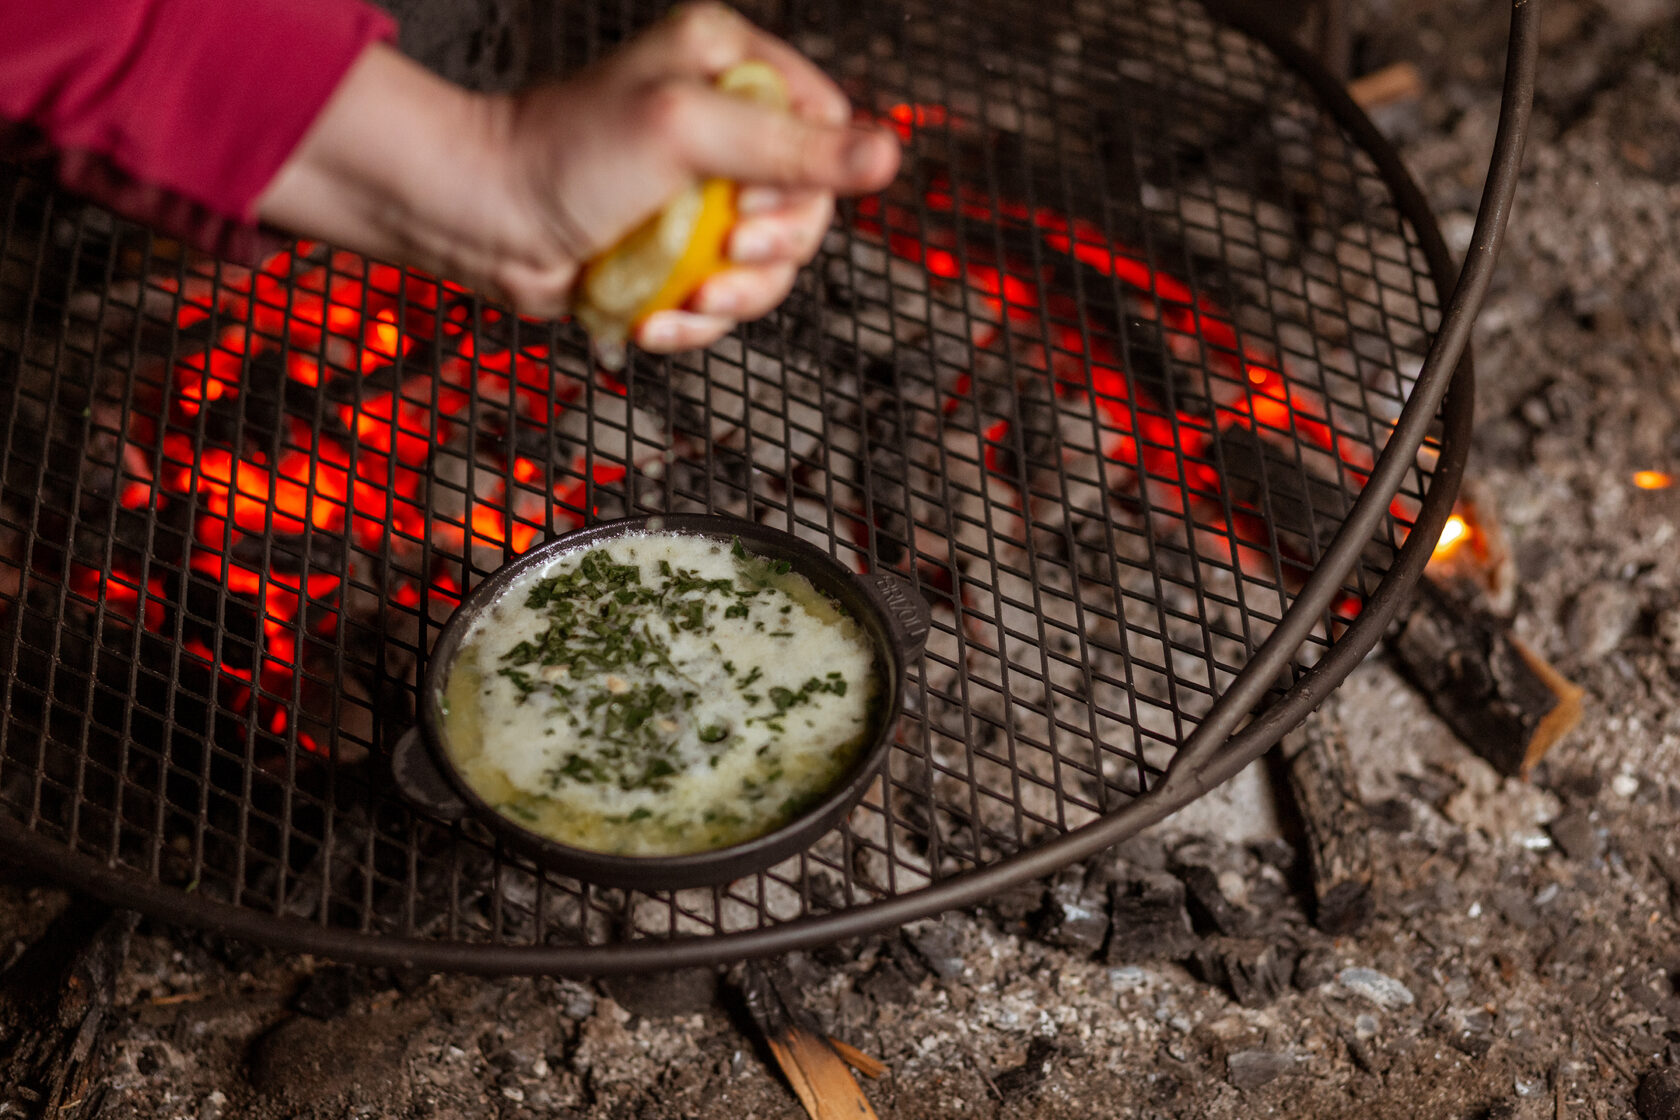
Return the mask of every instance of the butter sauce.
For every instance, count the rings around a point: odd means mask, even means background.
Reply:
[[[460,646],[443,695],[446,748],[466,782],[490,805],[527,829],[571,846],[626,855],[671,855],[722,848],[778,828],[831,789],[867,743],[879,687],[874,651],[845,612],[786,565],[706,537],[651,531],[619,537],[528,571],[475,620]]]

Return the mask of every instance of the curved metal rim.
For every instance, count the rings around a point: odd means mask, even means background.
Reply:
[[[1455,287],[1452,265],[1427,202],[1391,146],[1342,88],[1305,50],[1241,19],[1222,18],[1263,45],[1307,83],[1325,108],[1371,158],[1401,213],[1417,233],[1437,290],[1454,289],[1413,392],[1370,479],[1325,555],[1349,557],[1331,574],[1323,560],[1280,622],[1273,639],[1295,618],[1304,638],[1354,564],[1444,404],[1444,431],[1436,470],[1412,531],[1360,614],[1320,662],[1246,727],[1235,728],[1299,648],[1300,637],[1286,646],[1269,638],[1177,755],[1163,783],[1121,809],[1038,847],[914,892],[838,913],[802,918],[771,928],[699,937],[591,947],[448,942],[322,926],[169,889],[51,841],[13,817],[0,817],[0,833],[11,856],[108,902],[285,950],[304,951],[356,962],[498,975],[544,973],[607,975],[702,965],[781,953],[868,933],[981,901],[990,894],[1089,856],[1164,818],[1247,766],[1324,699],[1372,648],[1403,598],[1420,576],[1457,492],[1468,450],[1474,377],[1467,339],[1485,293],[1515,188],[1532,100],[1537,44],[1538,0],[1513,0],[1510,45],[1500,121],[1470,252]],[[1216,718],[1230,729],[1201,736]],[[1307,600],[1314,586],[1322,590],[1322,605]],[[1380,500],[1372,497],[1377,479],[1384,479]],[[1258,691],[1244,703],[1245,681]]]

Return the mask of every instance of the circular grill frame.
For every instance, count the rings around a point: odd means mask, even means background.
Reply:
[[[1309,86],[1322,110],[1369,156],[1400,214],[1416,234],[1438,292],[1452,291],[1419,378],[1377,466],[1334,541],[1278,626],[1177,751],[1164,779],[1098,820],[994,862],[883,900],[745,931],[577,946],[431,940],[331,926],[221,902],[100,861],[37,832],[9,814],[0,814],[0,835],[12,859],[69,881],[93,895],[167,920],[186,922],[252,941],[354,961],[498,974],[547,972],[602,975],[703,964],[778,953],[879,930],[952,908],[970,905],[1014,884],[1085,858],[1170,814],[1252,762],[1325,697],[1370,649],[1423,568],[1456,495],[1468,447],[1473,376],[1467,345],[1469,329],[1486,288],[1515,183],[1533,85],[1537,3],[1513,4],[1512,47],[1500,130],[1471,252],[1458,278],[1423,197],[1390,146],[1341,88],[1304,51],[1256,26],[1241,26]],[[1304,637],[1359,559],[1359,544],[1370,538],[1440,409],[1439,459],[1410,534],[1356,620],[1335,640],[1324,657],[1244,727],[1239,725],[1297,653],[1302,637],[1289,638],[1292,621]]]

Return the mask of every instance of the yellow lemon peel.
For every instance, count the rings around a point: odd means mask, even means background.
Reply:
[[[586,264],[578,283],[574,314],[588,330],[600,361],[610,366],[622,365],[623,345],[639,325],[655,312],[682,307],[705,280],[727,267],[726,244],[737,217],[737,183],[713,177],[692,185],[609,249]],[[728,69],[716,80],[716,89],[782,111],[789,109],[788,91],[779,73],[767,63],[749,60]]]

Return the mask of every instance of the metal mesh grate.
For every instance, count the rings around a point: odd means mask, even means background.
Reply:
[[[624,946],[693,934],[729,955],[732,935],[798,922],[801,939],[858,931],[874,909],[892,921],[940,906],[940,883],[1010,859],[1149,794],[1184,739],[1280,617],[1341,520],[1405,400],[1436,323],[1436,290],[1417,229],[1376,165],[1273,54],[1182,0],[1069,5],[813,4],[773,21],[908,141],[908,171],[887,194],[850,205],[785,308],[702,355],[635,363],[619,378],[592,369],[575,329],[517,320],[428,278],[303,244],[251,271],[204,259],[9,171],[0,254],[0,709],[0,813],[71,860],[71,870],[105,866],[156,906],[296,944],[407,958],[500,969],[487,947],[576,947],[605,959]],[[537,873],[474,828],[417,816],[391,788],[384,758],[413,717],[416,671],[458,596],[512,554],[590,520],[650,511],[727,511],[797,532],[858,567],[901,571],[933,604],[934,627],[885,780],[841,828],[773,871],[714,890],[643,896]],[[1431,485],[1428,445],[1356,571],[1272,698],[1320,660],[1388,570]],[[592,11],[566,29],[556,56],[578,64],[652,14]]]

